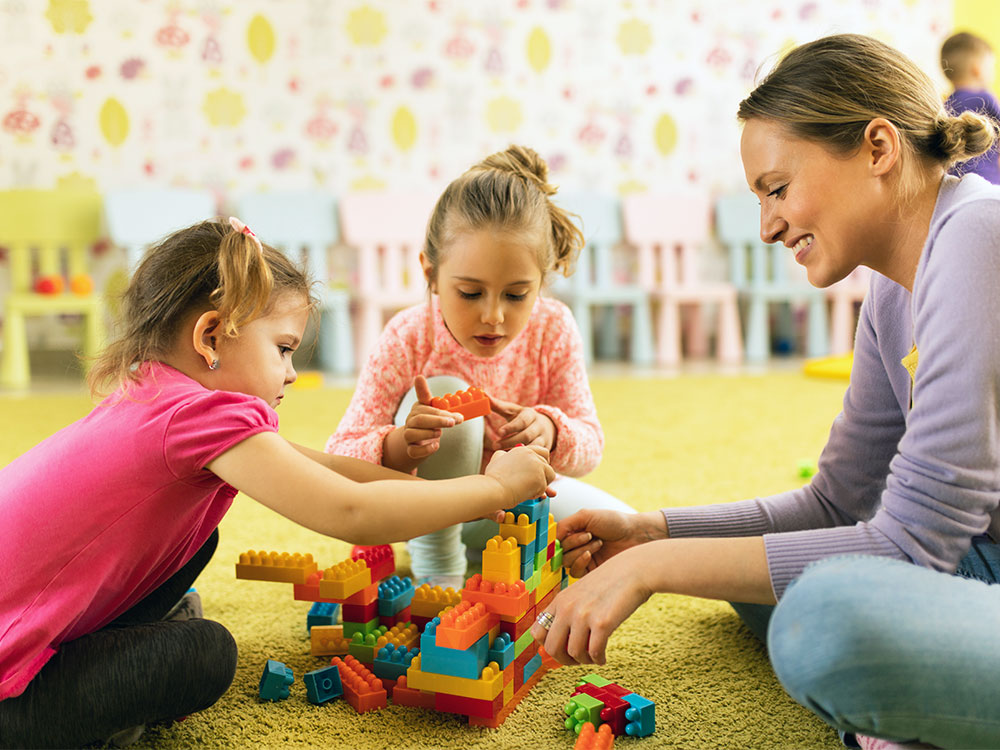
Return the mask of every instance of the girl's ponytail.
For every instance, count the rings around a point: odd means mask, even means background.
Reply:
[[[225,235],[220,242],[218,257],[218,285],[212,292],[210,298],[213,307],[219,311],[223,334],[229,337],[235,337],[242,326],[264,313],[270,301],[274,284],[273,275],[264,256],[264,248],[254,235],[239,221],[231,219],[233,230]]]

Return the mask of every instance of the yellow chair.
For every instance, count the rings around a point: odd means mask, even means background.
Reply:
[[[25,321],[30,316],[77,314],[83,316],[82,353],[87,357],[95,356],[101,347],[104,335],[102,299],[96,291],[77,288],[76,292],[69,288],[71,280],[87,279],[87,256],[91,247],[100,236],[101,197],[97,192],[61,189],[57,190],[20,190],[0,191],[0,244],[8,249],[11,286],[4,302],[3,347],[0,363],[0,387],[23,388],[30,383],[29,352]],[[53,293],[35,292],[35,279],[58,276],[64,289]]]

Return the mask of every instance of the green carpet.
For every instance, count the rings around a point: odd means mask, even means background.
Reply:
[[[240,666],[233,686],[216,706],[173,726],[150,728],[136,747],[305,747],[380,748],[443,747],[571,748],[576,737],[562,729],[562,709],[576,682],[589,668],[563,668],[548,674],[498,730],[470,727],[459,716],[394,706],[358,717],[343,700],[319,707],[307,703],[301,675],[327,662],[310,656],[304,623],[309,604],[292,600],[288,586],[235,580],[233,565],[240,551],[259,548],[313,553],[322,566],[346,558],[349,546],[302,529],[241,495],[222,524],[220,550],[197,584],[207,615],[231,629],[240,647]],[[664,506],[719,502],[782,491],[798,485],[797,461],[818,456],[845,389],[842,381],[810,380],[793,372],[755,376],[693,375],[669,379],[596,379],[592,385],[607,439],[603,463],[588,479],[644,511]],[[656,702],[656,732],[646,739],[618,738],[617,747],[719,748],[839,748],[836,733],[785,695],[767,663],[765,651],[726,604],[659,594],[642,607],[612,636],[607,665],[595,671]],[[0,396],[0,466],[90,408],[86,395],[41,394],[30,397]],[[351,396],[347,389],[292,390],[281,405],[282,433],[290,440],[321,448]],[[282,660],[297,676],[290,699],[276,704],[260,704],[256,686],[266,658]]]

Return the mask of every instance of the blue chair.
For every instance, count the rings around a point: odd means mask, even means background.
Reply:
[[[603,356],[615,356],[619,352],[617,309],[628,308],[632,310],[630,358],[635,365],[651,365],[654,361],[649,296],[638,282],[616,278],[613,251],[623,241],[619,199],[607,194],[565,191],[557,195],[556,202],[572,214],[576,215],[586,243],[579,256],[574,273],[568,278],[557,275],[551,286],[552,293],[572,308],[583,341],[585,361],[589,364],[594,360],[592,308],[600,308],[604,314],[599,318],[598,336],[598,352]]]
[[[820,357],[829,354],[827,301],[823,292],[804,281],[790,278],[788,267],[790,251],[779,243],[767,245],[760,239],[760,206],[755,196],[747,192],[721,196],[716,203],[716,230],[720,241],[729,249],[731,279],[747,306],[745,343],[746,359],[751,362],[765,362],[771,353],[769,306],[778,303],[787,313],[792,306],[804,304],[807,309],[806,355],[810,357]]]
[[[119,188],[106,193],[104,199],[104,210],[109,236],[113,244],[125,250],[130,274],[138,264],[147,248],[172,232],[198,222],[213,219],[217,214],[215,196],[207,190],[163,187]]]
[[[237,202],[237,215],[266,243],[282,249],[298,262],[303,261],[313,280],[321,283],[320,301],[321,319],[318,334],[318,359],[321,369],[340,375],[354,374],[355,364],[349,294],[346,288],[334,286],[328,259],[328,251],[339,239],[336,198],[324,191],[292,190],[246,194]]]

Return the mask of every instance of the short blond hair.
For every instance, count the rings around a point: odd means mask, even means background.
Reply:
[[[940,60],[941,68],[947,78],[953,82],[960,80],[967,75],[973,63],[984,56],[993,53],[991,45],[979,36],[966,32],[959,32],[947,38],[941,47]]]

